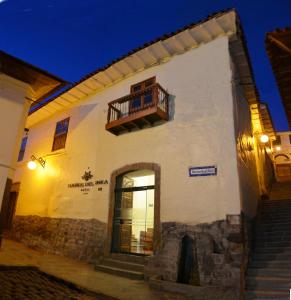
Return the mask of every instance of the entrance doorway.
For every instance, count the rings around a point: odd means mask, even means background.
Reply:
[[[20,183],[14,183],[9,179],[8,178],[6,185],[3,198],[1,210],[1,229],[5,231],[6,230],[10,230],[12,226],[14,214],[15,214],[16,205],[18,196]]]
[[[114,214],[113,221],[112,244],[112,252],[133,254],[140,255],[151,255],[153,252],[154,216],[155,198],[155,173],[151,170],[137,170],[116,177]]]

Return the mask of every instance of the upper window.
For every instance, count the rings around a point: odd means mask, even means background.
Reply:
[[[130,112],[133,112],[152,105],[153,103],[153,90],[154,89],[150,88],[153,84],[155,84],[156,79],[153,77],[151,78],[146,80],[138,83],[131,86],[131,94],[137,93],[137,96],[131,100],[130,105]],[[138,93],[141,92],[140,94]]]
[[[28,137],[26,135],[22,140],[20,149],[18,157],[18,161],[22,161],[24,157],[26,146]]]
[[[69,118],[57,122],[56,127],[52,149],[52,151],[55,151],[60,149],[65,148],[66,141],[69,124]]]
[[[276,139],[277,140],[273,141],[273,145],[275,146],[276,145],[281,145],[281,136],[278,136],[277,134]]]

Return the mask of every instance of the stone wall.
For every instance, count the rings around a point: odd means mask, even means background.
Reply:
[[[226,220],[216,221],[210,224],[200,224],[195,226],[172,222],[167,222],[162,224],[162,242],[161,249],[150,259],[145,271],[146,278],[155,278],[166,281],[177,282],[181,247],[181,241],[186,234],[194,241],[194,255],[197,265],[195,266],[198,271],[199,281],[199,286],[215,286],[236,288],[239,294],[241,278],[241,268],[243,264],[244,250],[241,217],[236,215],[234,216],[228,216]]]
[[[39,250],[46,253],[62,255],[92,263],[96,262],[97,258],[103,255],[104,243],[106,232],[106,224],[96,219],[82,219],[60,218],[53,218],[34,216],[15,216],[12,228],[9,237],[24,244],[29,247]]]

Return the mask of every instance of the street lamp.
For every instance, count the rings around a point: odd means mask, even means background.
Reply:
[[[45,168],[45,164],[47,162],[41,157],[36,158],[33,154],[31,157],[31,160],[27,163],[27,167],[31,170],[33,170],[37,168],[37,163],[38,163],[44,168]]]
[[[263,133],[260,137],[260,141],[263,143],[267,143],[269,140],[269,139],[268,135],[264,134]]]

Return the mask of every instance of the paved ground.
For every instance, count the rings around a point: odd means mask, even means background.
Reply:
[[[113,300],[113,298],[100,295],[78,288],[77,286],[41,272],[35,268],[23,267],[0,267],[0,292],[1,290],[0,299],[7,300],[56,300],[54,299],[63,300]]]
[[[45,254],[39,252],[28,248],[21,244],[10,240],[3,240],[2,247],[0,250],[0,265],[15,266],[35,266],[44,272],[73,283],[88,290],[101,294],[107,295],[122,300],[185,300],[185,297],[169,293],[162,293],[151,290],[146,282],[124,278],[104,273],[95,271],[93,266],[74,260],[60,256]],[[46,300],[50,298],[42,297],[42,300]],[[34,300],[34,298],[28,298],[26,299]],[[53,298],[57,300],[64,298]]]

